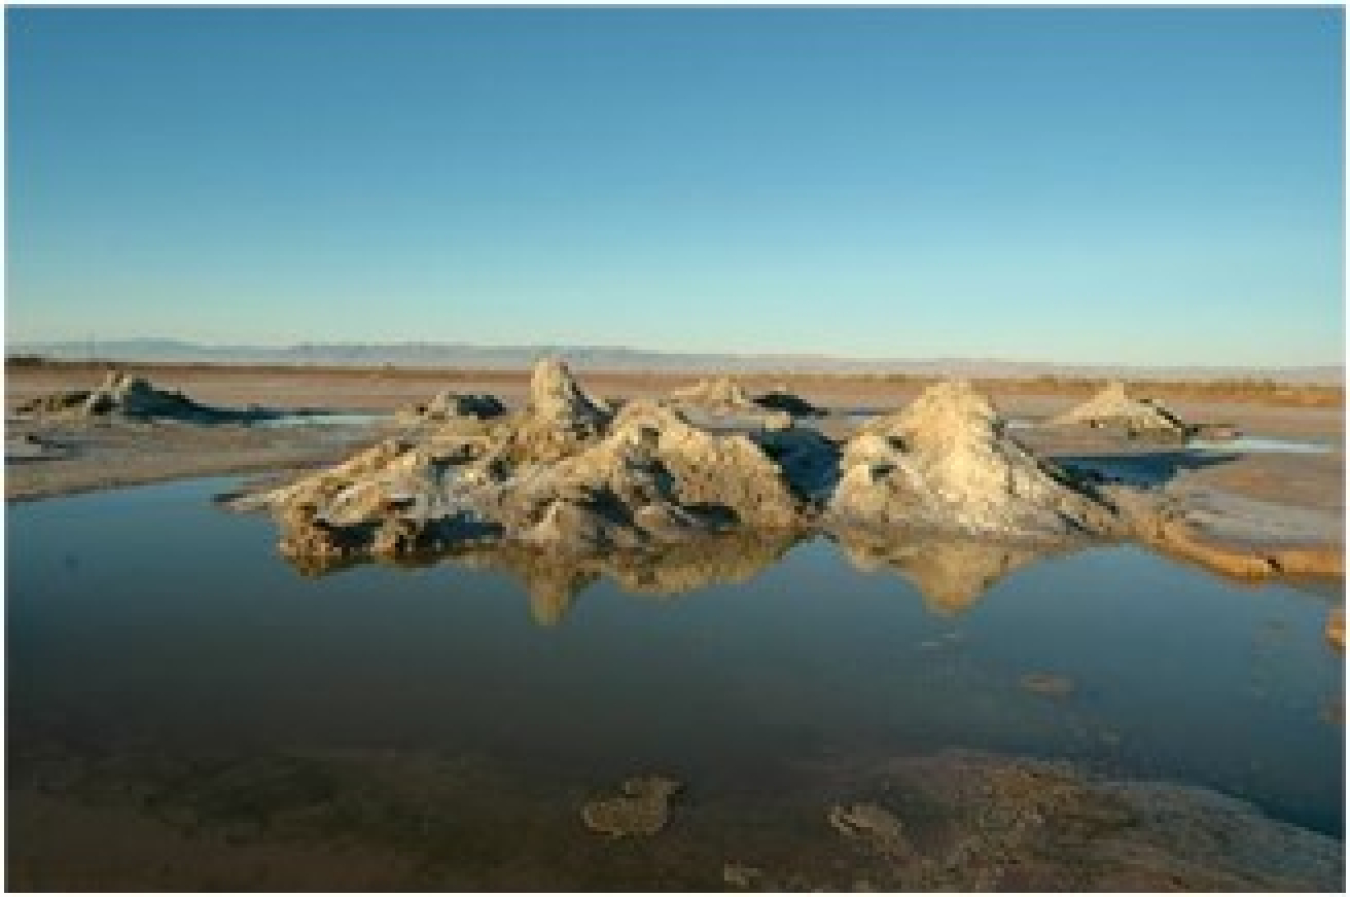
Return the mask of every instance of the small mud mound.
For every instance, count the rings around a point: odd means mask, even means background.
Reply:
[[[841,463],[842,476],[829,506],[831,517],[846,523],[911,527],[1017,537],[1052,537],[1123,534],[1128,529],[1113,505],[1092,487],[1033,454],[1007,433],[1006,423],[986,398],[965,381],[947,381],[928,388],[913,404],[901,412],[871,421],[846,444]]]
[[[481,421],[500,417],[506,413],[506,408],[495,396],[488,394],[464,394],[448,390],[438,393],[429,403],[412,405],[399,410],[396,415],[401,421],[416,422],[440,422],[470,420]]]
[[[522,465],[551,463],[577,453],[604,435],[613,412],[606,404],[587,393],[574,378],[565,363],[556,358],[544,358],[537,363],[532,374],[528,399],[525,407],[515,414],[497,420],[500,424],[492,441],[491,463],[504,472]]]
[[[1193,432],[1193,428],[1184,423],[1163,405],[1151,399],[1134,399],[1128,395],[1124,383],[1117,381],[1109,384],[1096,396],[1048,421],[1049,426],[1083,426],[1122,432],[1127,438],[1174,442],[1185,442]]]
[[[671,391],[669,398],[674,405],[717,413],[752,413],[762,410],[739,384],[727,377],[704,379],[691,386]]]
[[[74,419],[85,418],[119,418],[137,420],[161,419],[200,423],[231,421],[244,421],[271,416],[268,411],[223,409],[199,404],[180,392],[159,389],[144,378],[115,370],[107,374],[102,384],[93,390],[75,390],[58,392],[32,400],[16,409],[17,415],[44,418]]]
[[[555,358],[545,358],[537,363],[532,374],[527,412],[530,417],[571,428],[593,432],[600,432],[612,414],[604,402],[593,397],[583,389],[573,376],[565,363]]]

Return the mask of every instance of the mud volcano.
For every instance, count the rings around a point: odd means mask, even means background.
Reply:
[[[1142,439],[1164,442],[1185,442],[1197,429],[1185,423],[1159,402],[1148,398],[1138,399],[1130,397],[1123,382],[1116,381],[1109,384],[1094,397],[1050,420],[1047,425],[1064,427],[1079,426],[1118,432],[1130,439]]]
[[[416,439],[384,441],[337,466],[272,491],[236,500],[237,509],[271,508],[282,525],[281,551],[312,569],[368,558],[403,560],[505,546],[532,548],[570,556],[663,552],[665,546],[736,533],[764,535],[866,530],[870,540],[910,538],[913,532],[958,534],[983,538],[1045,541],[1121,536],[1132,529],[1110,494],[1042,460],[1009,436],[1002,420],[988,400],[962,380],[935,385],[903,412],[873,422],[843,444],[783,419],[738,432],[704,430],[667,402],[635,399],[616,412],[587,393],[560,360],[542,360],[533,371],[529,399],[521,410],[493,418],[462,417],[422,431]]]
[[[160,389],[144,378],[113,369],[107,373],[103,382],[93,390],[77,390],[61,391],[34,399],[17,408],[16,414],[27,417],[70,420],[88,419],[169,420],[192,423],[244,422],[274,417],[277,413],[259,409],[232,409],[211,407],[197,402],[180,392]]]
[[[781,387],[753,397],[739,384],[727,376],[702,380],[691,386],[671,391],[668,401],[679,407],[719,415],[740,415],[761,416],[776,414],[784,414],[791,418],[824,416],[825,411]]]
[[[447,390],[436,395],[430,402],[416,404],[397,410],[396,415],[401,422],[409,423],[428,422],[443,422],[457,420],[486,420],[506,414],[506,408],[495,396],[488,394],[465,394]]]

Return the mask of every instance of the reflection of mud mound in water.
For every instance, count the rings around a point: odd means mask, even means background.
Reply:
[[[34,399],[18,407],[15,412],[19,415],[52,418],[99,418],[166,419],[200,423],[233,420],[245,420],[270,416],[268,412],[224,409],[201,405],[180,392],[159,389],[143,378],[115,370],[108,372],[103,382],[95,389],[62,391]]]
[[[1070,765],[969,752],[949,752],[825,770],[839,801],[820,810],[860,863],[856,870],[881,890],[1149,891],[1174,890],[1340,890],[1344,847],[1334,839],[1268,818],[1254,807],[1211,791],[1168,783],[1113,782],[1095,778]]]
[[[578,595],[603,577],[614,581],[625,594],[669,597],[715,585],[743,583],[779,561],[797,541],[796,534],[780,532],[765,536],[744,531],[657,546],[645,550],[584,554],[549,551],[512,542],[456,546],[442,553],[428,552],[387,560],[399,567],[425,567],[445,564],[506,573],[518,580],[530,598],[532,616],[543,626],[559,623]],[[318,558],[307,555],[287,555],[288,562],[305,576],[322,576],[376,561],[368,557]]]
[[[516,545],[479,548],[446,556],[451,563],[506,572],[518,578],[530,597],[532,616],[543,626],[559,622],[578,595],[596,581],[607,577],[629,594],[669,597],[714,585],[743,583],[777,562],[796,541],[793,535],[783,534],[768,538],[748,533],[737,533],[666,545],[643,552],[624,552],[585,556],[569,556]]]
[[[841,549],[855,568],[868,573],[889,569],[903,576],[923,595],[926,605],[932,612],[947,615],[959,614],[976,604],[982,596],[1000,580],[1017,569],[1027,566],[1051,553],[1047,548],[1025,545],[1003,544],[986,540],[941,538],[928,535],[918,535],[898,541],[891,536],[846,531],[836,534]]]
[[[1087,483],[1041,459],[1006,433],[1006,422],[986,398],[965,381],[947,381],[930,387],[904,411],[870,421],[846,444],[841,462],[841,477],[830,504],[831,515],[846,523],[879,526],[887,525],[996,535],[1054,537],[1116,534],[1127,528],[1114,506]]]
[[[1098,429],[1116,430],[1129,438],[1145,438],[1159,441],[1184,442],[1193,430],[1161,403],[1151,399],[1136,399],[1129,396],[1124,383],[1117,381],[1109,384],[1100,392],[1087,401],[1066,411],[1047,422],[1051,426],[1085,426]]]
[[[764,535],[742,532],[691,542],[678,543],[668,546],[656,556],[619,564],[606,571],[627,592],[654,596],[673,596],[719,584],[739,584],[749,580],[779,561],[796,542],[796,535],[788,533]]]

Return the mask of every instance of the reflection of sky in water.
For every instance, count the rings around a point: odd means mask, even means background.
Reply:
[[[365,426],[391,421],[393,416],[386,414],[351,412],[317,412],[288,414],[256,422],[255,426],[267,428],[282,428],[306,426]]]
[[[10,738],[51,725],[93,741],[135,737],[170,743],[479,749],[567,766],[672,768],[705,784],[740,782],[783,761],[830,752],[904,751],[957,746],[1087,759],[1113,774],[1181,779],[1252,798],[1279,815],[1339,831],[1343,732],[1319,716],[1342,693],[1341,664],[1322,639],[1327,600],[1283,586],[1237,587],[1130,547],[1100,548],[1042,559],[970,543],[874,547],[814,541],[791,548],[737,546],[724,557],[672,556],[661,569],[540,570],[484,558],[481,570],[450,564],[410,571],[364,566],[316,580],[299,576],[276,555],[271,521],[220,513],[207,502],[228,480],[154,486],[8,507],[8,622]],[[1032,694],[1017,685],[1028,672],[1067,676],[1074,689],[1066,699]]]
[[[1275,453],[1324,454],[1331,451],[1331,447],[1327,444],[1245,436],[1230,440],[1192,440],[1187,443],[1188,448],[1208,451],[1246,453]]]

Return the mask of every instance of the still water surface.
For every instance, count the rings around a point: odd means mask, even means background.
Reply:
[[[1079,760],[1110,775],[1194,782],[1251,800],[1274,816],[1331,833],[1342,833],[1343,727],[1326,719],[1343,696],[1342,665],[1321,634],[1336,593],[1278,585],[1239,587],[1132,547],[1104,547],[1041,559],[973,546],[920,545],[907,560],[860,569],[839,546],[823,539],[754,551],[734,545],[727,556],[672,561],[679,569],[624,571],[624,588],[610,578],[536,570],[527,577],[447,563],[413,571],[367,565],[317,579],[301,576],[276,555],[270,520],[222,513],[209,500],[235,481],[217,478],[7,506],[8,720],[11,751],[36,732],[94,745],[151,744],[167,750],[398,749],[482,752],[570,776],[616,780],[636,769],[665,769],[704,788],[776,782],[794,760],[962,747]],[[1067,694],[1036,693],[1020,681],[1030,673],[1057,677]]]

